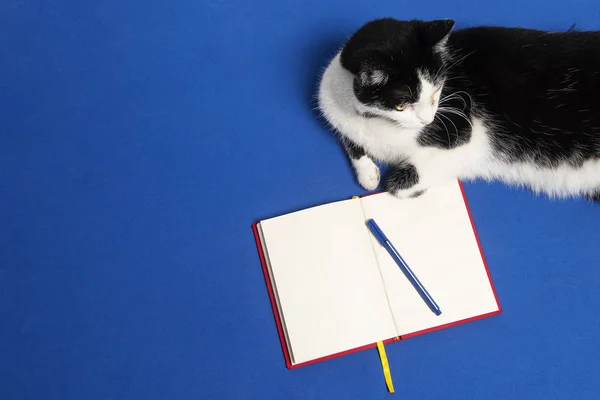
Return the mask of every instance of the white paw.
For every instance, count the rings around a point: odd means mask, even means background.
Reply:
[[[380,172],[378,167],[368,156],[364,156],[357,160],[353,160],[353,164],[356,172],[358,181],[360,185],[364,188],[368,190],[375,190],[379,186],[380,178]]]

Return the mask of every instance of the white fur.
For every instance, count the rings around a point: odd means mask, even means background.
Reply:
[[[356,160],[352,160],[353,166],[356,172],[358,180],[361,186],[368,190],[374,190],[378,187],[380,180],[380,172],[378,166],[374,163],[372,159],[365,155]]]
[[[507,163],[494,153],[490,144],[489,127],[483,119],[471,118],[473,129],[471,140],[466,144],[450,150],[419,146],[416,140],[422,128],[435,118],[439,97],[432,108],[431,99],[437,89],[420,73],[423,90],[418,103],[414,108],[400,112],[368,108],[357,100],[353,92],[353,75],[341,66],[338,54],[331,62],[322,76],[319,93],[319,108],[332,127],[366,150],[371,157],[382,162],[391,163],[405,160],[416,166],[419,176],[418,184],[406,190],[395,193],[398,197],[408,197],[417,192],[451,179],[471,179],[502,180],[508,183],[532,188],[535,192],[544,192],[555,197],[563,197],[592,192],[600,188],[600,161],[587,161],[580,169],[565,165],[556,168],[541,168],[532,163]],[[367,155],[352,162],[359,182],[365,189],[373,190],[379,182],[379,169]],[[357,115],[357,111],[375,113],[397,121],[402,127],[382,118],[367,118]]]
[[[418,73],[421,85],[421,93],[417,104],[414,109],[415,114],[419,120],[425,125],[429,124],[433,121],[439,105],[439,92],[441,92],[441,87],[435,87],[431,81],[420,70]]]

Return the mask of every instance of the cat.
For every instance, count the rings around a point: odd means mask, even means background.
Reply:
[[[432,187],[452,179],[471,180],[475,179],[494,180],[525,187],[553,198],[584,197],[600,202],[600,32],[553,32],[530,29],[485,26],[455,29],[453,20],[411,21],[383,18],[367,22],[352,35],[326,67],[320,79],[317,98],[320,113],[336,133],[351,162],[359,184],[367,190],[374,190],[380,186],[380,170],[376,162],[390,165],[390,171],[383,180],[385,190],[400,198],[417,197]]]

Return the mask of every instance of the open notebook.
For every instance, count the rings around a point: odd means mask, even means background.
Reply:
[[[288,369],[375,346],[378,341],[388,342],[500,313],[500,308],[459,181],[431,189],[416,199],[399,200],[387,193],[340,201],[260,221],[253,226]],[[365,222],[370,218],[374,218],[443,311],[438,317],[430,310],[387,252],[375,239]]]

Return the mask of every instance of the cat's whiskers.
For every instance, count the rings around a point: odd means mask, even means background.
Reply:
[[[453,113],[458,115],[464,118],[469,122],[470,122],[470,120],[465,113],[457,108],[453,107],[441,107],[437,109],[439,110],[438,111],[442,110],[441,111]]]
[[[458,76],[454,76],[447,78],[445,78],[445,82],[446,82],[458,79],[466,79],[466,76],[462,75],[456,75]]]
[[[452,144],[451,143],[450,136],[450,132],[448,132],[448,128],[442,119],[440,118],[440,122],[444,125],[444,129],[446,130],[446,134],[448,137],[448,145]],[[437,115],[440,117],[443,117],[442,113]],[[451,120],[450,122],[452,122]]]
[[[459,116],[462,118],[470,125],[471,129],[473,129],[473,126],[471,121],[465,113],[456,108],[450,107],[439,107],[438,109],[438,113],[445,113],[443,112],[454,114]]]
[[[469,99],[472,108],[473,102],[471,95],[467,92],[463,91],[456,91],[441,99],[439,104],[442,104],[448,101],[456,99],[460,100],[463,104],[465,109],[467,106],[467,104],[465,100],[462,95],[464,93]]]
[[[468,92],[464,91],[457,91],[453,94],[459,95],[463,93],[468,97],[472,108],[473,105],[473,100],[471,96]],[[462,99],[462,96],[461,97]]]
[[[441,114],[439,114],[439,116],[444,118],[450,122],[454,127],[457,134],[459,133],[458,127],[456,125],[452,120],[452,119],[445,115]]]
[[[460,100],[463,104],[465,108],[467,105],[465,100],[459,95],[452,94],[452,95],[447,96],[440,100],[438,104],[440,105],[452,100]]]

